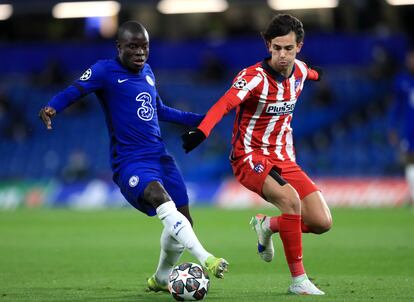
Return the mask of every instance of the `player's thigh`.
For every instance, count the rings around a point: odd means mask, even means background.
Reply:
[[[313,231],[317,233],[322,233],[327,231],[331,228],[332,224],[332,218],[330,210],[321,192],[320,191],[316,191],[309,194],[304,198],[302,200],[302,206],[301,208],[302,218],[305,224],[312,228],[312,232]]]
[[[295,214],[300,214],[300,202],[299,197],[296,191],[290,184],[286,182],[282,182],[270,174],[266,176],[264,181],[262,191],[263,195],[267,201],[273,204],[280,209],[282,213]]]
[[[262,197],[266,198],[263,194],[262,189],[266,178],[272,166],[267,158],[261,154],[251,153],[243,157],[235,160],[231,160],[231,165],[235,176],[239,183],[248,189],[256,193]]]
[[[298,193],[301,200],[310,194],[314,192],[319,191],[319,189],[316,185],[311,179],[301,168],[296,162],[282,162],[280,163],[275,163],[275,167],[279,170],[281,175],[287,182],[293,186]]]
[[[240,159],[234,160],[231,162],[234,174],[238,181],[245,187],[261,196],[267,201],[278,207],[282,212],[289,213],[297,213],[300,209],[300,201],[294,188],[289,184],[281,180],[280,172],[273,171],[280,177],[270,177],[271,171],[274,167],[274,164],[270,158],[258,152],[253,152]]]
[[[114,178],[114,180],[118,185],[122,194],[131,205],[140,211],[150,216],[156,215],[156,211],[154,205],[144,198],[144,192],[150,187],[151,193],[157,194],[157,192],[165,195],[166,192],[163,188],[161,173],[156,168],[156,162],[152,165],[145,165],[141,163],[127,165],[121,169]]]
[[[189,200],[185,183],[181,173],[178,168],[174,160],[171,156],[166,155],[161,158],[162,168],[162,179],[164,187],[169,194],[176,205],[177,209],[183,208],[183,213],[186,217],[191,219],[189,211],[185,211],[185,207],[189,205]]]

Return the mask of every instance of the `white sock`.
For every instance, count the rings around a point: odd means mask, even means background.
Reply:
[[[408,164],[405,169],[405,172],[406,180],[408,184],[410,193],[411,203],[414,203],[414,164]]]
[[[197,258],[202,265],[204,265],[206,260],[211,254],[206,251],[201,244],[198,239],[194,232],[190,223],[186,217],[176,209],[176,207],[173,201],[169,201],[156,208],[157,215],[163,224],[166,230],[172,237],[186,248],[187,248],[190,253]]]
[[[305,280],[309,279],[308,278],[306,274],[302,274],[302,275],[294,277],[292,277],[292,279],[293,283],[298,284],[304,281]]]
[[[265,220],[264,220],[262,224],[262,228],[266,233],[266,235],[271,234],[269,235],[273,234],[272,230],[270,228],[270,222],[271,216],[267,216]]]
[[[177,263],[184,250],[184,246],[172,237],[170,235],[164,226],[161,236],[160,240],[161,246],[160,256],[158,266],[155,275],[156,279],[162,284],[167,284],[169,275],[171,273],[172,269]]]

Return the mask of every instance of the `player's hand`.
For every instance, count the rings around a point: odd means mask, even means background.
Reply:
[[[323,73],[323,69],[321,67],[317,66],[312,66],[311,69],[317,72],[318,76],[316,80],[316,81],[320,81],[322,77]]]
[[[49,131],[50,130],[52,129],[51,120],[56,114],[56,110],[54,108],[50,107],[45,107],[41,109],[38,115],[39,115],[39,117],[43,122]]]
[[[198,128],[194,128],[186,132],[181,136],[183,142],[182,146],[185,151],[185,153],[189,153],[191,151],[204,141],[206,138],[205,134]]]

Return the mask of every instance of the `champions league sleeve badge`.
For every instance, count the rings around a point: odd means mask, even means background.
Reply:
[[[234,81],[233,87],[237,89],[242,89],[247,85],[247,81],[243,78],[240,79],[235,82]]]
[[[88,69],[84,72],[80,78],[80,80],[84,81],[88,80],[91,76],[92,75],[92,71],[90,68]]]

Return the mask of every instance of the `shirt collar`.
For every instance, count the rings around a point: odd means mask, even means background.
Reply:
[[[268,62],[271,58],[272,57],[267,57],[262,61],[261,65],[264,70],[268,73],[273,76],[275,80],[279,82],[282,82],[287,79],[281,74],[275,70],[270,66]],[[295,70],[295,65],[294,65],[291,73],[288,78],[290,78],[293,74]]]
[[[133,72],[123,65],[122,61],[121,61],[119,56],[116,56],[115,61],[117,61],[120,66],[125,70],[130,73],[135,74],[133,75],[137,75],[141,74],[141,73],[145,66],[140,70],[137,72]]]

